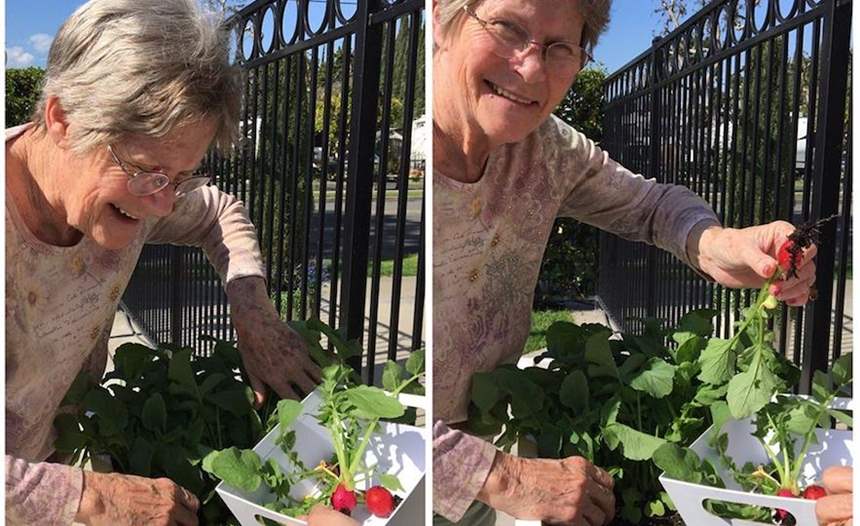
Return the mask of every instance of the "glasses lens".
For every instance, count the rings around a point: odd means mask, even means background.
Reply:
[[[567,73],[579,71],[583,67],[584,63],[585,52],[580,48],[564,43],[558,42],[550,45],[546,51],[546,59],[549,65],[554,69],[563,73]]]
[[[170,182],[168,176],[160,173],[146,172],[142,172],[128,180],[128,189],[131,194],[138,196],[146,196],[156,193],[166,187]]]
[[[509,59],[514,53],[523,49],[527,46],[529,37],[525,30],[513,23],[502,20],[487,23],[487,28],[501,45],[500,50],[504,52]]]
[[[176,191],[177,195],[184,195],[204,186],[206,186],[210,181],[210,176],[194,176],[177,184]]]

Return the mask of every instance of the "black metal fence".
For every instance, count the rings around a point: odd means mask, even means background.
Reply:
[[[851,274],[851,184],[850,59],[849,42],[852,1],[848,0],[714,0],[667,37],[655,40],[651,48],[607,79],[604,147],[613,157],[630,168],[662,182],[686,185],[708,200],[726,227],[744,227],[783,218],[796,224],[837,214],[838,218],[822,227],[817,260],[818,299],[802,309],[781,309],[776,328],[778,349],[803,367],[801,390],[808,390],[813,370],[824,368],[852,342],[852,321],[845,289]],[[718,308],[717,330],[726,335],[753,293],[725,289],[703,280],[664,251],[604,234],[601,238],[599,295],[617,321],[629,329],[637,328],[637,318],[656,317],[675,323],[684,312],[699,307]]]
[[[265,259],[269,291],[275,305],[285,319],[317,317],[363,342],[366,352],[363,365],[366,378],[374,379],[379,343],[385,344],[384,357],[396,360],[398,352],[421,347],[424,294],[424,165],[410,160],[425,156],[411,153],[412,121],[424,112],[423,70],[424,38],[423,0],[257,0],[230,18],[236,56],[245,74],[241,140],[228,159],[211,153],[206,160],[218,186],[243,200],[257,229]],[[124,304],[155,340],[195,346],[200,333],[234,339],[227,301],[219,280],[198,248],[147,246],[124,297]]]

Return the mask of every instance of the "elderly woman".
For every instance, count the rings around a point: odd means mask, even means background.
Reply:
[[[92,0],[76,11],[63,25],[51,46],[43,92],[32,122],[6,131],[6,517],[13,524],[196,524],[196,498],[169,480],[87,472],[77,468],[45,462],[52,453],[53,421],[76,374],[85,369],[100,378],[106,364],[107,344],[116,308],[145,243],[169,243],[202,247],[225,285],[244,363],[260,403],[267,385],[283,397],[297,397],[292,385],[306,392],[315,388],[320,374],[297,334],[281,322],[268,297],[255,230],[242,203],[211,186],[197,168],[212,143],[229,149],[239,120],[240,90],[236,70],[228,62],[227,38],[214,19],[200,11],[195,0]]]
[[[588,138],[551,115],[584,65],[608,21],[610,0],[434,0],[434,248],[434,506],[438,523],[491,524],[494,507],[518,518],[568,524],[604,525],[614,514],[612,481],[606,472],[577,457],[555,460],[517,458],[496,450],[492,444],[457,430],[467,417],[471,375],[517,359],[528,336],[533,295],[546,242],[556,216],[572,217],[630,239],[649,242],[671,252],[686,264],[728,287],[758,287],[776,270],[775,251],[794,227],[784,221],[742,229],[723,228],[709,206],[687,189],[644,179],[616,163]],[[805,255],[797,277],[774,285],[774,293],[791,305],[805,304],[814,278],[813,247]]]

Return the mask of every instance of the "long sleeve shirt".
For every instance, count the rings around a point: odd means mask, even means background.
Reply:
[[[34,525],[64,525],[72,523],[81,497],[83,474],[79,468],[44,462],[52,453],[55,436],[53,422],[68,389],[80,371],[89,371],[98,379],[103,374],[107,356],[107,345],[117,307],[145,243],[167,243],[202,247],[224,284],[242,277],[266,275],[255,232],[243,203],[211,186],[195,190],[178,200],[172,214],[164,218],[146,220],[137,239],[121,250],[106,250],[86,237],[73,246],[64,247],[45,244],[30,232],[11,198],[6,200],[6,513],[8,523]],[[27,125],[7,130],[6,142],[13,140],[27,129]]]
[[[434,300],[433,346],[434,448],[434,511],[456,523],[482,487],[496,453],[491,443],[447,427],[466,420],[472,374],[489,371],[503,363],[515,362],[521,353],[529,333],[533,297],[543,254],[556,217],[571,217],[632,240],[643,241],[665,249],[689,265],[686,243],[691,230],[700,223],[720,225],[709,205],[685,187],[660,183],[633,173],[611,159],[594,142],[553,116],[521,142],[505,145],[491,152],[481,179],[474,183],[463,183],[434,172],[433,276]]]

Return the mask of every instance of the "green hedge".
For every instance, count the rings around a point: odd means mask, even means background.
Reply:
[[[28,122],[31,117],[40,94],[44,73],[43,69],[36,67],[9,69],[6,72],[6,128]]]

